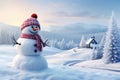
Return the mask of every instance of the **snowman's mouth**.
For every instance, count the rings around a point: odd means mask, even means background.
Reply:
[[[30,33],[35,34],[38,32],[34,32],[30,30],[29,29]]]

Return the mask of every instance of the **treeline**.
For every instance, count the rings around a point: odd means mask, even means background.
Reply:
[[[67,41],[64,40],[66,39],[49,39],[49,44],[47,44],[51,47],[54,47],[59,49],[66,50],[76,47],[77,45],[73,40]],[[19,31],[17,30],[11,31],[13,30],[7,30],[9,31],[5,30],[0,30],[0,44],[13,44],[13,35],[17,41],[17,38],[18,40],[20,33],[20,29]],[[44,36],[43,35],[43,37],[44,37]]]

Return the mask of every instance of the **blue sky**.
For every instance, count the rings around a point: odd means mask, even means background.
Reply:
[[[117,17],[118,22],[120,22],[120,10],[119,6],[120,4],[120,0],[1,0],[0,6],[1,4],[0,11],[0,22],[9,24],[14,25],[20,26],[25,19],[29,18],[32,13],[37,13],[39,17],[38,19],[40,22],[42,26],[44,26],[48,27],[53,25],[58,26],[58,25],[61,26],[78,23],[84,22],[85,23],[91,23],[107,25],[109,21],[108,21],[111,15],[111,12],[114,11],[115,13],[116,19]]]

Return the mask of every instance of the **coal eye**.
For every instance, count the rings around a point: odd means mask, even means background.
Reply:
[[[38,28],[37,26],[36,28]]]
[[[33,26],[32,27],[33,29]]]

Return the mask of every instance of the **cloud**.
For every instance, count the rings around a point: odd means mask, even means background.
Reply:
[[[104,16],[104,15],[92,13],[87,11],[77,12],[70,12],[60,11],[62,12],[58,12],[52,13],[57,17],[62,17],[75,18],[85,18],[98,19],[107,19],[109,17]]]
[[[108,20],[110,15],[109,14],[110,9],[107,9],[111,6],[114,9],[114,6],[112,6],[109,4],[110,6],[107,5],[102,5],[96,1],[96,4],[93,0],[87,1],[89,0],[51,0],[53,1],[47,0],[10,0],[2,0],[0,4],[1,5],[0,10],[0,22],[3,22],[9,24],[21,25],[21,22],[27,18],[34,12],[38,14],[39,16],[39,18],[38,18],[41,24],[44,25],[50,26],[51,25],[64,25],[73,23],[84,22],[88,22],[88,23],[92,22],[97,23],[95,22],[101,23],[105,23],[104,19],[105,20]],[[104,1],[101,2],[104,3]],[[116,6],[115,9],[117,9]],[[107,6],[108,8],[105,7]],[[119,11],[118,12],[119,14]]]

